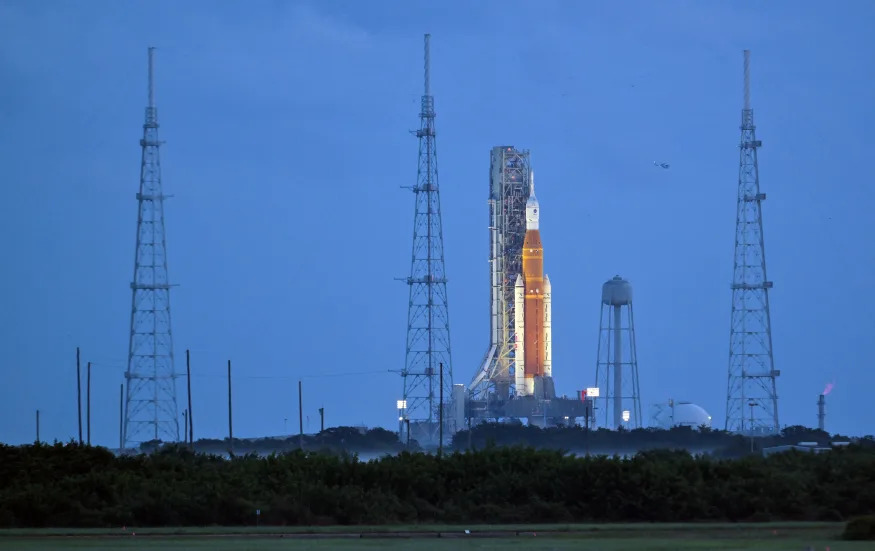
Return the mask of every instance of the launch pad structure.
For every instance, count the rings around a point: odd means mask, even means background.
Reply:
[[[486,401],[490,398],[503,400],[509,398],[514,380],[513,368],[515,359],[515,326],[514,303],[515,283],[522,270],[522,246],[525,236],[525,206],[529,196],[530,164],[530,154],[528,150],[519,150],[511,146],[498,146],[492,148],[490,155],[489,207],[490,267],[490,335],[489,346],[480,368],[468,388],[470,399],[476,401]]]
[[[493,147],[490,152],[489,204],[489,251],[490,323],[489,346],[477,372],[466,390],[463,386],[454,393],[454,415],[464,416],[469,424],[507,419],[527,418],[529,423],[543,426],[569,423],[573,419],[586,416],[592,401],[556,397],[552,376],[552,359],[546,355],[545,369],[533,377],[522,377],[523,358],[522,339],[517,339],[522,317],[515,306],[521,302],[515,294],[523,276],[523,247],[527,233],[526,213],[532,190],[532,171],[529,151],[506,145]],[[543,324],[548,331],[539,338],[550,339],[550,321],[548,312]],[[545,288],[546,297],[551,300],[551,289]],[[464,407],[457,403],[464,398]]]

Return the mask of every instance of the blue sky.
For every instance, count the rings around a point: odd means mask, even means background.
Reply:
[[[455,381],[468,383],[486,350],[488,334],[488,154],[494,144],[529,148],[538,178],[546,269],[553,285],[554,377],[561,394],[593,384],[601,283],[618,273],[633,283],[643,411],[671,397],[698,402],[722,425],[725,403],[743,49],[752,49],[752,99],[758,131],[768,270],[775,287],[770,296],[782,424],[816,424],[816,397],[828,381],[836,384],[827,401],[827,429],[853,434],[875,433],[866,404],[874,387],[873,190],[875,9],[871,2],[765,2],[353,2],[42,2],[0,1],[0,142],[4,187],[0,228],[6,251],[2,282],[0,442],[32,441],[34,409],[41,409],[43,439],[68,439],[75,434],[75,346],[93,366],[93,441],[117,445],[118,391],[126,363],[140,148],[146,89],[146,47],[156,45],[156,96],[161,124],[163,175],[169,261],[177,368],[184,369],[184,351],[191,348],[197,437],[222,437],[226,430],[224,363],[231,358],[235,373],[235,436],[277,434],[297,428],[297,379],[304,377],[306,429],[318,429],[318,406],[326,409],[326,423],[394,426],[401,379],[387,371],[404,365],[407,287],[393,278],[408,275],[414,196],[399,187],[415,183],[419,97],[422,92],[422,34],[432,32],[432,65]],[[653,167],[654,159],[672,163],[668,171]]]

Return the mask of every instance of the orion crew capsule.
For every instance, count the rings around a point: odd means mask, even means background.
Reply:
[[[543,250],[539,229],[540,208],[535,194],[533,172],[530,172],[530,194],[526,204],[526,232],[522,250],[522,273],[518,275],[515,286],[514,302],[515,306],[515,384],[517,397],[534,395],[535,377],[552,377],[551,308],[551,285],[543,270]]]

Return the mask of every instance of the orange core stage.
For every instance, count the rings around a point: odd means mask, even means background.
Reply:
[[[523,279],[525,286],[524,313],[525,332],[524,347],[524,371],[527,378],[537,375],[544,376],[545,341],[544,336],[544,299],[543,250],[539,229],[531,229],[526,232],[522,254],[522,261]]]

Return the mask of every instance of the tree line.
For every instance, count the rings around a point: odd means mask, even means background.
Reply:
[[[399,441],[397,433],[381,428],[362,430],[358,428],[341,426],[326,429],[317,434],[274,438],[269,437],[248,439],[242,438],[226,439],[200,439],[193,442],[192,448],[195,452],[224,455],[234,455],[282,453],[298,450],[317,451],[327,453],[352,453],[373,454],[396,453],[404,450],[415,451],[420,449],[419,444],[413,440],[410,446]],[[157,440],[142,443],[137,451],[141,452],[152,453],[166,446],[175,446],[175,443],[165,443]]]
[[[795,445],[801,442],[814,442],[823,447],[829,447],[833,441],[852,441],[852,438],[802,426],[790,426],[773,435],[751,438],[736,433],[704,427],[677,426],[667,430],[659,428],[645,428],[630,430],[587,429],[579,426],[542,428],[514,423],[484,423],[456,433],[453,437],[452,448],[457,450],[476,449],[491,444],[502,446],[529,446],[541,449],[563,450],[579,454],[633,454],[639,451],[655,449],[683,449],[696,453],[706,453],[713,456],[727,458],[740,457],[754,453],[760,454],[764,448],[786,445]],[[854,440],[864,446],[875,447],[875,437],[867,436]]]
[[[803,520],[838,520],[875,511],[875,449],[857,444],[819,454],[794,452],[728,459],[674,450],[647,450],[631,456],[577,456],[554,450],[488,445],[476,450],[438,454],[403,451],[364,463],[353,454],[297,451],[260,457],[252,454],[227,458],[193,451],[183,446],[165,446],[152,453],[117,456],[107,449],[70,443],[0,446],[0,527],[76,527],[253,525],[260,510],[260,524],[279,525],[436,523],[653,522]]]
[[[725,458],[740,457],[751,454],[751,438],[725,431],[679,426],[669,430],[653,428],[629,430],[587,430],[579,426],[543,428],[505,423],[482,423],[456,433],[445,449],[458,451],[480,449],[489,445],[504,446],[522,446],[584,454],[633,455],[639,451],[654,449],[681,449]],[[263,455],[301,450],[329,453],[357,453],[368,456],[423,450],[417,441],[399,441],[397,433],[381,428],[363,430],[353,427],[332,427],[315,434],[282,438],[234,439],[232,443],[227,439],[201,439],[193,443],[194,451],[221,455],[253,453]],[[801,426],[791,426],[774,435],[754,438],[753,453],[761,453],[762,448],[806,442],[815,442],[828,448],[832,442],[852,440],[847,437]],[[169,444],[153,441],[142,444],[138,451],[151,453]],[[875,438],[868,436],[855,440],[862,445],[875,447]]]

